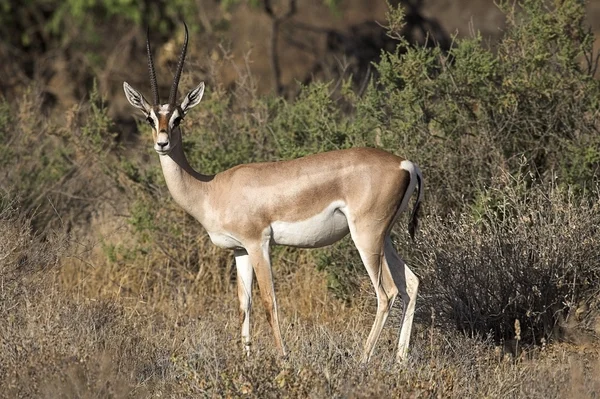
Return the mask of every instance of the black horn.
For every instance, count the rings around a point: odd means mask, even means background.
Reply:
[[[170,93],[169,100],[169,105],[175,105],[177,94],[179,81],[183,67],[184,62],[186,55],[188,40],[188,30],[187,26],[184,21],[185,33],[185,38],[182,50],[179,59],[176,72],[174,78]]]
[[[153,105],[159,105],[159,97],[157,84],[156,75],[154,67],[152,55],[149,38],[149,26],[147,29],[146,47],[147,47],[148,64],[151,84],[152,93],[153,97]]]

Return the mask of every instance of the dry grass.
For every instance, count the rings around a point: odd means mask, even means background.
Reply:
[[[368,289],[360,290],[352,306],[346,306],[327,291],[322,273],[316,271],[307,258],[284,278],[276,280],[283,317],[282,325],[290,356],[285,362],[277,358],[268,326],[258,300],[255,307],[253,356],[247,360],[243,355],[239,337],[235,281],[226,279],[222,290],[205,295],[206,282],[189,280],[176,285],[159,283],[164,277],[158,263],[147,265],[146,274],[159,274],[158,282],[141,284],[135,290],[122,288],[129,282],[139,281],[140,268],[110,265],[98,244],[84,251],[71,240],[69,250],[34,235],[28,225],[13,210],[4,212],[0,227],[18,247],[2,246],[3,271],[12,270],[12,280],[3,275],[0,338],[1,345],[0,372],[1,397],[89,398],[154,397],[467,397],[596,397],[600,392],[600,366],[598,346],[589,345],[555,344],[524,351],[517,357],[507,354],[485,339],[467,337],[452,330],[443,330],[424,322],[416,326],[410,358],[406,364],[397,365],[393,363],[399,316],[396,308],[383,334],[374,359],[367,367],[357,364],[361,349],[373,319],[375,303]],[[24,255],[34,263],[36,268],[17,268]]]
[[[600,245],[597,233],[600,222],[600,215],[597,201],[578,198],[572,191],[551,184],[529,183],[521,176],[508,176],[508,181],[491,188],[482,195],[481,204],[474,205],[471,212],[456,213],[443,217],[431,214],[423,224],[422,237],[417,250],[418,268],[423,278],[422,292],[425,305],[436,308],[439,322],[470,334],[491,335],[496,341],[513,339],[517,335],[526,342],[539,344],[544,340],[565,339],[573,329],[600,337],[598,305],[598,292]],[[514,324],[516,319],[520,324],[518,335]]]

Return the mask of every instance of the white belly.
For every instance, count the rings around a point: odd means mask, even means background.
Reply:
[[[230,234],[225,232],[208,232],[210,238],[214,245],[222,248],[231,249],[242,248],[243,246],[239,240],[238,240]]]
[[[331,244],[339,240],[349,233],[349,229],[347,219],[345,215],[345,203],[342,201],[336,201],[332,203],[320,213],[305,220],[293,222],[288,222],[276,221],[271,224],[272,234],[272,242],[276,244],[291,246],[311,248],[326,246]]]

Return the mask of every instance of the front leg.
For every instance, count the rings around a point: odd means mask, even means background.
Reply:
[[[262,245],[258,245],[254,248],[248,248],[248,252],[252,266],[258,282],[260,293],[265,309],[267,318],[271,326],[273,332],[276,345],[280,355],[284,358],[286,357],[286,351],[283,343],[278,316],[278,310],[275,293],[269,251],[269,240],[264,240]]]
[[[243,249],[239,249],[234,251],[237,275],[238,296],[240,305],[240,318],[242,322],[242,328],[241,332],[242,340],[247,357],[250,355],[250,318],[252,302],[252,292],[253,270],[247,251]]]

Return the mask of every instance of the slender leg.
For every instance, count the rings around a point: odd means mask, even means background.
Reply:
[[[351,227],[351,232],[352,238],[358,250],[364,265],[374,286],[377,298],[377,310],[375,320],[366,342],[361,360],[362,363],[367,363],[372,355],[377,341],[389,314],[391,308],[398,293],[398,290],[392,278],[384,258],[383,247],[383,234],[378,234],[368,235],[359,233],[357,229]],[[368,228],[361,231],[373,231]]]
[[[278,316],[278,311],[273,281],[272,271],[270,259],[268,242],[264,242],[261,247],[247,250],[258,282],[260,293],[265,309],[267,318],[272,328],[277,349],[282,357],[286,357],[286,351],[283,343]]]
[[[406,359],[410,338],[412,327],[416,301],[418,290],[419,280],[416,276],[399,256],[394,248],[390,238],[388,235],[385,240],[385,258],[394,281],[400,292],[403,302],[403,308],[402,325],[398,344],[397,361],[400,362]]]
[[[252,290],[253,272],[248,253],[244,250],[236,250],[234,253],[236,265],[237,275],[238,296],[240,305],[240,316],[242,323],[242,330],[241,332],[242,340],[247,356],[250,356],[250,321],[252,302]]]

